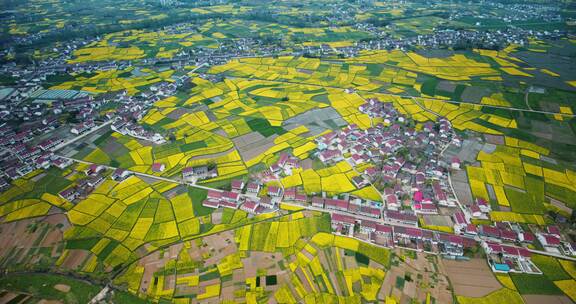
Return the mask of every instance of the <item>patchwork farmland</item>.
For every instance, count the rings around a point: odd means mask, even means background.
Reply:
[[[0,303],[19,303],[571,303],[576,301],[576,236],[573,229],[576,197],[575,52],[573,3],[531,0],[520,3],[495,0],[470,3],[447,1],[285,1],[270,3],[259,1],[92,1],[7,1],[0,28],[0,234]]]

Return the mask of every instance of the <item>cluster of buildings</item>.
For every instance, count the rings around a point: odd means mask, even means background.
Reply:
[[[543,274],[530,259],[532,253],[527,249],[523,247],[519,247],[491,242],[482,242],[482,246],[487,255],[488,262],[494,272],[501,272],[505,273],[512,272],[536,274]]]
[[[129,120],[128,121],[125,117],[121,117],[112,124],[111,129],[121,134],[144,140],[152,142],[156,144],[162,144],[166,142],[165,138],[161,134],[146,130],[139,124],[133,121]]]
[[[562,242],[562,238],[560,230],[558,226],[548,226],[535,234],[531,231],[525,229],[517,223],[497,222],[493,225],[478,225],[476,233],[487,255],[487,259],[494,272],[512,272],[538,274],[542,273],[538,268],[530,259],[532,253],[526,248],[530,246],[534,248],[537,242],[543,247],[545,251],[560,255],[565,255],[570,256],[575,254],[574,247],[574,243]]]
[[[183,180],[194,183],[201,180],[218,177],[217,167],[215,164],[212,166],[208,165],[204,165],[192,167],[187,167],[182,170],[182,174]]]
[[[351,46],[333,48],[328,45],[312,46],[304,46],[299,49],[296,48],[296,54],[304,54],[321,57],[330,55],[341,54],[347,57],[355,57],[359,55],[361,51],[370,50],[401,50],[405,51],[423,47],[430,49],[443,49],[454,48],[469,49],[473,48],[496,49],[502,49],[511,44],[529,45],[529,37],[535,37],[539,39],[560,39],[568,34],[564,31],[559,30],[549,31],[527,30],[517,27],[513,27],[497,30],[474,30],[443,28],[436,28],[433,33],[429,34],[397,38],[389,35],[390,31],[394,29],[393,25],[387,26],[386,30],[371,24],[363,23],[359,23],[354,26],[358,29],[372,33],[375,37],[374,39],[364,40],[358,42]]]
[[[264,194],[262,191],[263,189],[261,184],[253,182],[247,183],[241,180],[233,180],[230,186],[232,191],[225,191],[209,190],[206,198],[202,203],[203,206],[211,208],[217,208],[221,207],[225,208],[240,209],[252,214],[256,214],[276,210],[284,194],[283,189],[276,186],[268,186]]]
[[[451,13],[450,20],[456,20],[465,17],[471,17],[482,20],[483,19],[492,21],[496,19],[503,22],[508,23],[527,21],[537,21],[551,23],[563,22],[560,6],[549,3],[504,3],[496,1],[485,1],[483,4],[485,8],[473,10],[455,10]],[[496,15],[492,13],[495,9],[500,13]],[[476,25],[480,26],[483,25],[481,20]],[[487,12],[482,12],[483,9]]]
[[[85,198],[108,177],[106,173],[107,169],[103,165],[91,164],[84,172],[87,177],[79,179],[73,185],[65,189],[59,193],[60,197],[74,203],[75,200]],[[117,169],[108,176],[115,181],[120,182],[129,177],[132,173],[123,169]]]
[[[329,164],[345,160],[354,167],[370,163],[360,176],[353,178],[352,182],[359,188],[372,184],[383,189],[382,196],[388,210],[397,210],[409,208],[417,214],[439,214],[438,207],[457,207],[456,200],[449,188],[447,173],[449,169],[460,167],[459,160],[455,159],[449,164],[441,159],[441,151],[450,144],[460,145],[460,140],[455,134],[448,120],[440,118],[437,123],[424,123],[421,129],[417,130],[408,119],[398,113],[391,103],[383,103],[375,99],[369,99],[367,103],[360,106],[360,111],[374,118],[378,118],[383,122],[362,131],[355,125],[349,125],[338,131],[334,131],[317,138],[318,151],[316,155],[322,163]]]
[[[422,229],[405,225],[391,224],[384,224],[377,221],[366,219],[359,219],[351,215],[340,213],[333,213],[331,219],[332,229],[339,233],[363,239],[387,247],[400,247],[420,251],[432,252],[455,257],[464,255],[464,249],[476,246],[476,241],[472,238]]]
[[[570,241],[566,241],[567,238],[563,236],[559,227],[554,225],[552,226],[548,226],[543,230],[536,233],[536,237],[545,250],[552,253],[570,256],[576,256],[576,242]]]
[[[292,156],[286,153],[281,153],[278,160],[273,164],[269,167],[269,171],[264,172],[264,176],[276,176],[274,177],[283,176],[288,176],[292,175],[292,170],[300,166],[299,159]]]
[[[54,155],[53,149],[62,144],[65,140],[56,137],[42,141],[34,145],[32,142],[36,133],[29,130],[15,133],[13,129],[5,124],[0,130],[0,191],[7,189],[10,185],[10,181],[15,180],[32,172],[38,169],[47,169],[53,166],[63,169],[71,165],[71,161]]]

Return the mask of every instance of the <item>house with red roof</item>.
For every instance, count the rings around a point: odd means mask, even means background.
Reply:
[[[353,228],[354,226],[356,221],[354,217],[347,215],[336,213],[332,213],[331,218],[331,223],[332,229],[336,230],[340,225],[340,227],[344,227]]]
[[[219,200],[209,199],[207,199],[202,202],[202,206],[215,209],[219,208]]]
[[[240,194],[236,192],[224,191],[222,193],[222,199],[223,199],[230,202],[238,202],[240,195]]]
[[[547,226],[546,230],[548,234],[550,234],[558,237],[559,239],[561,234],[559,227],[554,225],[550,225],[552,226]]]
[[[467,224],[466,218],[463,212],[459,211],[456,211],[452,216],[452,218],[454,222],[454,230],[456,231],[460,231],[466,228]]]
[[[399,208],[400,206],[400,205],[397,198],[395,194],[391,194],[386,196],[386,203],[388,208],[394,210]]]
[[[418,217],[415,214],[407,212],[403,212],[391,210],[388,210],[384,211],[384,218],[388,221],[394,223],[399,223],[409,225],[417,226],[418,221]]]
[[[247,193],[256,194],[258,194],[260,192],[261,186],[259,183],[251,182],[252,183],[248,183],[247,188]]]
[[[483,236],[494,238],[500,238],[500,229],[499,229],[496,227],[485,225],[480,225],[479,228],[479,234]]]
[[[72,201],[80,196],[76,188],[75,187],[71,187],[60,192],[59,195],[61,197],[69,201]]]
[[[345,200],[337,199],[326,199],[325,202],[325,207],[326,209],[330,209],[342,211],[347,211],[349,206],[349,201]]]
[[[269,196],[274,197],[278,197],[282,196],[282,189],[280,187],[274,186],[269,186],[267,191]]]
[[[306,194],[300,193],[296,193],[294,200],[295,201],[301,203],[306,203],[308,200],[308,198]]]
[[[338,150],[328,150],[321,152],[319,155],[319,159],[324,163],[326,163],[330,161],[336,161],[342,159],[342,155],[340,151]]]
[[[376,227],[375,233],[379,235],[390,237],[394,236],[393,235],[393,230],[392,226],[380,224],[377,224]]]
[[[64,169],[69,166],[72,165],[73,161],[69,159],[66,159],[59,157],[52,161],[53,165],[59,168],[60,169]]]
[[[476,200],[476,204],[479,208],[482,213],[488,213],[491,211],[491,207],[490,205],[485,199],[481,198],[477,198]]]
[[[312,198],[312,202],[311,202],[313,207],[320,208],[324,208],[324,204],[325,200],[321,197],[315,197],[317,196],[313,197]]]
[[[373,233],[376,231],[377,223],[373,221],[367,220],[362,220],[360,226],[360,231],[364,234],[368,234]]]
[[[477,235],[478,233],[477,227],[473,224],[469,224],[466,226],[465,233],[465,234],[470,235]]]
[[[36,168],[41,169],[48,169],[50,166],[51,165],[50,156],[44,156],[37,158],[35,161]]]
[[[500,230],[500,238],[503,240],[514,242],[518,240],[518,234],[512,230],[504,229],[505,230]]]
[[[281,153],[281,154],[277,162],[278,165],[282,167],[285,165],[289,158],[289,155],[285,153]]]
[[[95,175],[100,173],[104,171],[105,169],[105,167],[103,165],[93,164],[91,165],[90,165],[86,171],[85,170],[86,175]]]
[[[112,179],[116,181],[122,181],[124,180],[132,174],[129,171],[119,168],[114,171],[114,172],[111,176]]]
[[[274,173],[277,173],[281,171],[282,169],[277,163],[270,165],[270,171]]]
[[[182,170],[182,175],[184,179],[190,178],[194,176],[194,168],[192,167],[187,167],[183,169]]]
[[[536,235],[541,244],[546,247],[558,247],[561,245],[560,240],[561,239],[556,236],[551,234],[544,234],[540,233]]]
[[[439,234],[437,239],[440,249],[443,254],[454,256],[464,256],[464,239],[460,236],[449,234],[445,234],[441,233],[443,234]]]
[[[297,192],[296,188],[294,187],[289,188],[285,189],[284,194],[284,200],[288,201],[292,201],[295,200]]]
[[[436,201],[441,205],[448,205],[447,196],[443,189],[438,181],[434,181],[432,185],[433,190]]]
[[[259,203],[261,207],[272,209],[276,207],[276,200],[273,200],[269,197],[261,197]]]
[[[373,167],[370,167],[364,170],[364,174],[368,175],[371,179],[372,178],[377,174],[377,170]]]
[[[259,203],[251,200],[247,200],[240,208],[242,210],[252,214],[255,214],[259,206]]]
[[[162,163],[153,163],[151,168],[153,172],[160,173],[164,171],[165,169],[165,165]]]
[[[482,244],[487,254],[497,254],[501,253],[505,256],[513,258],[527,258],[531,257],[530,251],[525,248],[506,245],[490,242],[483,242]]]
[[[483,214],[479,207],[479,206],[474,204],[469,207],[472,217],[478,218],[483,217]]]
[[[220,191],[212,190],[208,190],[207,194],[207,198],[209,199],[218,200],[222,199],[222,192]]]
[[[238,203],[236,202],[232,202],[224,200],[222,200],[219,202],[219,206],[232,209],[237,209],[238,207]]]
[[[361,206],[358,204],[354,204],[352,203],[348,205],[348,212],[351,213],[358,214],[360,211]]]
[[[431,215],[434,214],[438,214],[438,209],[435,204],[431,203],[415,203],[413,206],[415,212],[418,213],[423,214],[427,214]]]
[[[233,180],[231,183],[231,187],[232,191],[241,193],[243,190],[245,186],[245,184],[243,180]]]
[[[453,157],[451,161],[451,168],[455,170],[459,170],[461,167],[461,160],[457,157]]]
[[[530,232],[523,232],[519,234],[519,240],[524,243],[533,243],[535,239],[535,235]]]
[[[423,235],[423,233],[421,229],[417,228],[411,228],[399,226],[393,226],[394,234],[394,235],[398,237],[411,239],[414,240],[418,240],[422,239]]]
[[[361,215],[374,218],[380,218],[381,216],[381,211],[379,208],[368,206],[361,206],[359,212]]]
[[[420,203],[422,202],[424,198],[423,197],[423,193],[420,191],[416,191],[415,193],[414,191],[413,197],[413,201],[416,203]]]

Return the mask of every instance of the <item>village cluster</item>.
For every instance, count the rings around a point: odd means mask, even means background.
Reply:
[[[461,3],[450,1],[281,1],[277,2],[214,0],[183,1],[167,0],[146,1],[145,5],[103,1],[87,5],[95,11],[70,14],[80,4],[58,0],[46,7],[8,0],[0,54],[0,274],[0,299],[7,299],[17,276],[53,276],[63,282],[83,278],[96,288],[106,286],[91,302],[131,302],[111,298],[121,292],[157,303],[245,302],[310,303],[315,301],[357,303],[528,303],[545,296],[576,302],[576,238],[574,233],[576,182],[572,148],[575,88],[568,56],[576,47],[570,2],[506,3],[502,0]],[[80,301],[76,284],[45,284],[32,286],[10,301],[35,302],[39,290],[66,294],[59,302]]]
[[[263,173],[248,181],[235,179],[230,186],[231,191],[209,191],[207,199],[203,203],[204,207],[241,209],[252,214],[268,212],[278,209],[281,202],[332,213],[332,229],[337,233],[359,238],[387,247],[399,247],[422,251],[437,253],[454,258],[463,256],[466,248],[475,247],[479,242],[485,249],[494,272],[506,272],[542,273],[530,260],[531,252],[525,247],[533,243],[536,237],[550,251],[563,246],[565,255],[574,255],[574,245],[561,241],[561,235],[557,227],[551,226],[535,235],[514,223],[500,222],[493,226],[472,224],[471,219],[486,219],[491,208],[489,203],[479,197],[471,206],[461,206],[454,195],[448,180],[448,170],[460,170],[460,160],[456,158],[446,159],[442,154],[448,145],[460,146],[461,140],[453,131],[450,123],[441,117],[436,124],[426,122],[420,130],[412,129],[410,120],[398,113],[390,103],[382,103],[373,98],[359,108],[373,118],[381,118],[383,122],[363,131],[353,124],[317,138],[317,151],[314,156],[327,166],[344,160],[354,167],[369,163],[374,166],[369,166],[351,181],[359,188],[369,185],[377,185],[383,188],[381,201],[366,200],[347,194],[331,196],[324,193],[308,196],[299,186],[285,189],[278,186],[264,186],[266,182],[292,173],[292,169],[300,166],[298,159],[285,153]],[[454,234],[445,233],[419,228],[419,216],[449,214],[454,224]],[[216,169],[205,166],[185,168],[182,173],[183,179],[195,183],[199,180],[217,177]]]

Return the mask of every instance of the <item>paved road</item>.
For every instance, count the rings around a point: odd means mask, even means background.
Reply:
[[[528,249],[530,252],[542,255],[545,255],[558,258],[572,261],[576,262],[576,258],[562,255],[557,254],[549,252],[536,250],[532,249]]]
[[[55,152],[60,149],[66,146],[71,144],[76,141],[85,137],[99,130],[112,124],[112,123],[116,120],[112,119],[108,121],[98,126],[97,126],[90,130],[71,139],[62,143],[51,149],[51,151]]]
[[[196,188],[207,190],[212,190],[222,192],[222,190],[214,188],[207,187],[200,185],[190,183],[180,179],[175,179],[157,176],[149,174],[127,170],[125,170],[137,176],[139,176],[157,180],[159,181],[163,181],[181,184],[181,185],[185,185]],[[91,165],[96,163],[86,161],[69,157],[59,155],[59,157],[80,163],[85,164]],[[115,170],[120,168],[114,167],[107,165],[101,165],[108,169]],[[100,165],[102,164],[97,164]]]
[[[532,110],[532,109],[529,103],[529,95],[530,91],[528,88],[525,93],[525,103],[527,108],[531,110]]]

